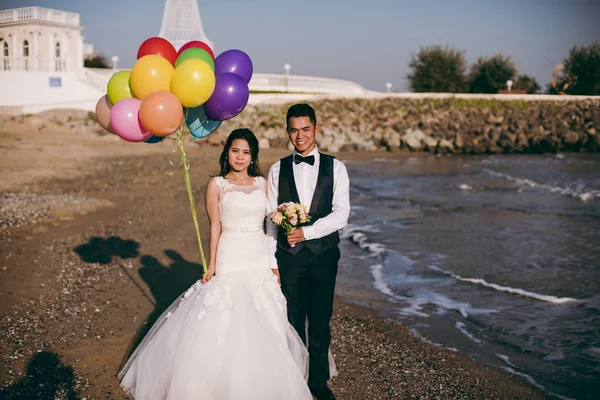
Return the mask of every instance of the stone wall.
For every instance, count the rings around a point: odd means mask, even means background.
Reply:
[[[349,151],[399,150],[474,154],[497,153],[530,153],[568,151],[600,151],[600,99],[568,101],[511,101],[480,99],[406,99],[389,97],[365,99],[325,99],[311,102],[316,111],[322,129],[317,141],[321,150],[330,152]],[[247,127],[257,134],[262,147],[287,148],[288,140],[285,131],[285,114],[290,104],[249,104],[241,114],[232,120],[224,122],[219,131],[209,137],[209,143],[220,145],[233,128]]]

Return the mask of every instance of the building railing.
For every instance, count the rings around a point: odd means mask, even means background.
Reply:
[[[42,21],[62,24],[66,25],[79,26],[80,22],[80,15],[76,13],[50,9],[41,7],[25,7],[21,8],[11,9],[0,11],[0,24],[5,24],[32,21]]]
[[[257,92],[263,91],[268,92],[275,92],[310,93],[359,95],[368,92],[363,87],[353,82],[336,79],[304,76],[254,73],[249,85],[250,90]],[[79,74],[80,78],[93,86],[105,91],[109,78],[119,70],[92,68],[85,68]]]
[[[338,79],[293,75],[269,74],[263,74],[255,73],[252,78],[249,85],[251,91],[296,92],[320,93],[335,94],[361,94],[366,91],[363,87],[353,82]]]
[[[34,72],[67,72],[67,58],[51,58],[39,56],[37,57],[30,56],[28,57],[0,57],[0,72],[4,71],[23,72],[31,71]]]

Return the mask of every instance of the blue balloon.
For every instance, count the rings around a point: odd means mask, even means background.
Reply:
[[[149,144],[159,143],[165,140],[166,137],[163,137],[152,135],[149,139],[145,140],[145,143],[151,143]]]
[[[209,119],[206,114],[204,109],[204,105],[192,108],[188,108],[185,110],[186,118],[186,124],[191,133],[194,138],[198,139],[207,137],[218,129],[222,123],[222,121],[217,121]]]

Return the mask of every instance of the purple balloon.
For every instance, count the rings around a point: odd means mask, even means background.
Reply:
[[[216,77],[216,83],[214,91],[212,95],[204,105],[205,112],[208,118],[215,121],[221,121],[233,118],[241,112],[247,104],[249,97],[249,88],[245,81],[238,75],[231,73],[224,73]]]
[[[224,73],[232,73],[241,76],[247,85],[250,81],[253,73],[253,65],[249,56],[241,50],[231,49],[220,54],[215,60],[215,75],[218,76]]]

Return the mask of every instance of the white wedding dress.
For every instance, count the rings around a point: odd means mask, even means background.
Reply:
[[[216,274],[206,285],[198,281],[167,309],[155,324],[119,373],[122,388],[136,400],[233,399],[254,400],[279,400],[312,399],[306,383],[308,371],[308,352],[287,318],[286,302],[275,277],[269,267],[267,241],[262,228],[266,210],[265,179],[257,177],[252,186],[237,186],[229,183],[222,177],[215,178],[220,190],[219,210],[222,229],[216,257]]]

